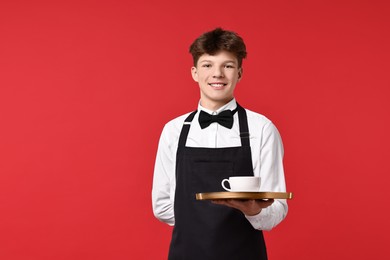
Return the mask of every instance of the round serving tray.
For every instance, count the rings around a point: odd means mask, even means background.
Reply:
[[[291,192],[211,192],[207,193],[197,193],[196,195],[196,199],[199,200],[213,200],[234,199],[288,199],[292,199],[293,197],[293,193]]]

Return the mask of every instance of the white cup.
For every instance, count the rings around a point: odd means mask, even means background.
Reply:
[[[260,177],[248,176],[233,176],[228,179],[226,179],[222,180],[221,184],[224,189],[228,191],[237,192],[256,192],[260,191]],[[225,186],[225,182],[228,182],[230,186],[230,189]]]

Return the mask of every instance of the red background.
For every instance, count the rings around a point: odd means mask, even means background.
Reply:
[[[265,233],[270,259],[385,259],[389,255],[387,201],[390,170],[388,160],[390,140],[389,133],[390,6],[387,1],[281,1],[111,1],[38,1],[2,0],[0,4],[0,259],[10,260],[81,259],[165,259],[168,250],[171,228],[155,219],[151,209],[151,187],[155,154],[160,133],[166,121],[196,108],[200,91],[190,77],[191,58],[187,50],[192,41],[203,32],[219,26],[239,32],[246,42],[249,54],[244,64],[244,77],[236,91],[239,102],[249,109],[262,113],[274,121],[282,135],[285,147],[285,168],[288,190],[295,194],[285,221],[272,231]]]

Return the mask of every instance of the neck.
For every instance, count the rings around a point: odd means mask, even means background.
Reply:
[[[200,100],[200,105],[205,108],[212,111],[217,111],[217,110],[225,105],[230,102],[233,98],[230,99],[225,101],[212,101]]]

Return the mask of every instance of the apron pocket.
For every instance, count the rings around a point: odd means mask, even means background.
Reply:
[[[194,193],[205,192],[209,192],[226,191],[222,188],[221,183],[224,178],[228,178],[234,175],[234,163],[230,161],[222,161],[212,162],[202,161],[198,161],[193,163],[191,180],[192,185],[191,189]]]

